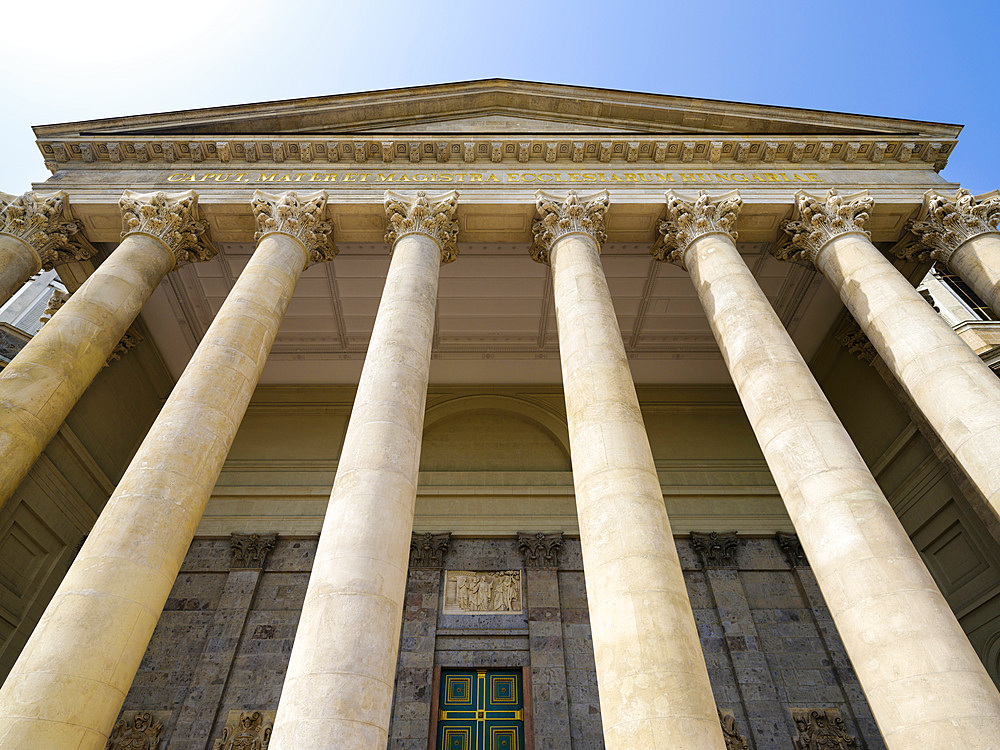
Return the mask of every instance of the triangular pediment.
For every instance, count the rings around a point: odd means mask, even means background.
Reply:
[[[34,128],[39,139],[79,136],[240,136],[379,135],[477,134],[483,135],[616,133],[642,135],[714,134],[747,135],[837,135],[957,137],[960,126],[908,120],[561,85],[494,79],[488,80],[339,95],[42,126]]]

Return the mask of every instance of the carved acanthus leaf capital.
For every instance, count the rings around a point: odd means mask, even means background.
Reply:
[[[770,251],[779,260],[795,262],[814,267],[819,253],[828,242],[839,236],[850,233],[859,233],[870,236],[865,227],[874,202],[866,190],[842,197],[835,189],[831,189],[824,200],[802,192],[796,194],[796,216],[782,223],[781,228],[788,237],[785,242],[780,242]]]
[[[975,197],[966,189],[959,188],[954,198],[930,190],[925,194],[923,207],[917,219],[906,226],[912,237],[912,242],[900,242],[893,250],[896,255],[909,261],[923,261],[934,260],[947,264],[955,251],[967,241],[982,234],[995,233],[1000,222],[1000,195],[996,190]]]
[[[684,255],[689,245],[696,239],[707,234],[720,233],[726,234],[735,242],[738,237],[736,225],[742,202],[738,191],[734,190],[712,199],[706,191],[701,191],[694,201],[686,200],[678,196],[672,190],[666,193],[667,210],[665,219],[659,223],[659,237],[650,252],[657,260],[670,262],[685,268]]]
[[[82,224],[72,218],[66,193],[39,194],[32,191],[16,197],[0,193],[0,233],[15,237],[31,247],[37,254],[43,269],[51,271],[55,264],[88,259],[94,255],[95,249],[82,234]]]
[[[518,532],[518,549],[524,557],[526,567],[558,567],[558,555],[564,545],[563,534],[559,532],[549,534]]]
[[[846,725],[836,708],[792,708],[791,711],[797,732],[794,742],[796,750],[854,750],[861,747],[859,741],[848,732]]]
[[[600,247],[606,239],[605,217],[609,204],[609,194],[605,191],[580,198],[576,192],[571,191],[564,197],[539,191],[536,195],[536,208],[541,218],[533,222],[534,241],[530,251],[531,256],[536,262],[548,263],[552,246],[556,240],[568,234],[581,233],[590,235]]]
[[[421,534],[413,533],[411,537],[409,564],[410,568],[439,568],[443,566],[444,558],[449,548],[451,534],[449,532],[439,534],[425,533]]]
[[[276,544],[277,534],[239,534],[233,533],[230,538],[231,560],[230,569],[247,569],[262,570],[267,556]]]
[[[107,744],[107,750],[156,750],[159,746],[160,737],[164,729],[164,724],[157,715],[162,712],[137,711],[124,713],[115,725],[110,734]]]
[[[458,258],[457,239],[459,228],[458,223],[454,216],[457,205],[458,192],[454,191],[429,197],[424,191],[409,195],[387,190],[383,199],[387,216],[387,231],[384,240],[392,247],[403,236],[416,233],[431,237],[441,247],[441,264],[448,263]]]
[[[744,736],[740,733],[733,714],[730,710],[724,712],[720,709],[717,709],[726,745],[726,750],[749,750],[747,742]]]
[[[863,362],[869,365],[873,364],[878,355],[877,351],[868,337],[852,317],[835,336],[836,340],[850,352]]]
[[[736,531],[728,533],[711,532],[707,533],[691,532],[691,543],[694,550],[700,555],[704,567],[736,567],[736,555],[740,541]]]
[[[802,546],[797,535],[789,533],[777,532],[775,535],[775,539],[780,549],[785,556],[790,568],[808,567],[809,564]]]
[[[144,194],[126,190],[120,200],[123,222],[122,239],[132,234],[145,234],[160,240],[172,251],[177,266],[190,262],[206,261],[215,256],[216,250],[209,239],[207,222],[199,220],[196,194],[192,190],[185,193],[169,194],[161,192]]]
[[[325,219],[328,194],[323,191],[299,197],[295,192],[288,192],[278,195],[256,190],[251,200],[251,204],[257,227],[254,240],[259,241],[268,234],[277,233],[289,235],[302,243],[308,253],[308,263],[327,262],[335,257],[337,250],[332,241],[333,225]]]

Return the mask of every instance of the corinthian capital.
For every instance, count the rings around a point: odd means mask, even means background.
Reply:
[[[828,242],[839,236],[850,233],[870,234],[864,228],[874,201],[865,190],[846,196],[839,195],[835,189],[830,189],[825,200],[801,192],[796,195],[796,215],[790,220],[783,222],[781,229],[791,238],[782,243],[778,243],[770,252],[780,260],[796,262],[813,267],[820,251]]]
[[[397,240],[408,234],[423,234],[430,237],[437,242],[441,249],[441,263],[450,263],[458,258],[457,239],[459,228],[454,216],[457,205],[458,192],[454,191],[429,197],[425,192],[421,191],[411,195],[386,191],[384,201],[387,218],[387,229],[385,240],[392,247]]]
[[[609,205],[609,194],[605,191],[581,198],[572,190],[563,198],[540,190],[536,195],[536,208],[541,218],[533,222],[534,242],[530,250],[531,257],[538,262],[548,264],[551,248],[555,241],[568,234],[581,233],[590,235],[600,247],[606,239],[605,222],[605,215]]]
[[[691,242],[704,235],[718,233],[728,234],[735,243],[738,237],[735,227],[742,204],[738,191],[734,190],[713,199],[703,190],[693,202],[678,197],[672,190],[666,193],[667,210],[666,219],[659,224],[660,236],[650,252],[657,260],[670,262],[685,268],[684,255]]]
[[[913,242],[902,242],[893,250],[898,256],[913,261],[933,260],[948,263],[953,253],[966,241],[982,234],[995,233],[1000,222],[1000,195],[995,191],[974,197],[970,191],[959,188],[954,198],[947,197],[932,190],[925,193],[923,206],[919,217],[907,227],[913,236]]]
[[[328,194],[324,191],[300,197],[293,191],[278,195],[257,191],[252,196],[251,204],[257,227],[254,240],[259,241],[269,234],[276,233],[288,235],[299,241],[306,249],[309,263],[325,262],[333,259],[338,252],[332,241],[333,226],[325,218]]]
[[[38,256],[42,269],[51,270],[55,264],[90,258],[96,251],[83,236],[81,223],[72,218],[66,194],[62,192],[43,194],[28,192],[18,197],[0,194],[0,233],[15,237],[31,247]]]
[[[199,220],[196,194],[192,191],[168,195],[162,192],[144,194],[126,190],[120,200],[123,222],[122,239],[131,234],[144,234],[160,240],[173,252],[177,266],[189,262],[206,261],[215,256],[216,250],[209,240],[207,222]]]

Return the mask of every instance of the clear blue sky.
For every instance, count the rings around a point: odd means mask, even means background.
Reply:
[[[18,194],[47,176],[29,128],[36,124],[482,78],[501,77],[959,123],[966,126],[944,175],[978,193],[1000,185],[1000,153],[996,147],[999,2],[759,2],[630,2],[623,0],[560,2],[342,2],[204,0],[69,2],[51,0],[7,6],[2,49],[0,190]]]

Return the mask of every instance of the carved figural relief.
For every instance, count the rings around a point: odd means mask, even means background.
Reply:
[[[409,566],[413,568],[440,568],[443,564],[444,557],[449,547],[451,534],[447,533],[437,534],[428,533],[420,534],[414,533],[411,538]]]
[[[163,723],[155,717],[153,713],[148,711],[137,711],[124,713],[111,731],[105,750],[154,750],[158,747],[160,736],[164,729]]]
[[[82,234],[82,224],[72,218],[66,194],[62,192],[47,194],[28,192],[18,197],[0,194],[0,233],[15,237],[31,247],[37,255],[43,269],[51,271],[55,264],[87,259],[93,256],[95,250]]]
[[[441,263],[450,263],[458,258],[457,239],[459,229],[458,223],[454,218],[458,195],[456,191],[430,197],[422,191],[410,196],[388,190],[383,198],[387,217],[387,231],[384,240],[392,247],[399,238],[409,234],[416,233],[428,236],[435,240],[441,248]]]
[[[819,709],[791,709],[791,710],[797,733],[794,743],[795,750],[857,750],[861,747],[859,741],[847,732],[846,725],[835,708]]]
[[[278,195],[257,191],[253,195],[251,204],[257,227],[255,238],[258,242],[269,233],[281,233],[295,238],[302,243],[308,254],[308,263],[330,261],[338,252],[332,241],[333,225],[325,219],[328,194],[324,191],[300,197],[293,191]]]
[[[781,228],[790,239],[784,243],[778,243],[772,250],[772,254],[780,260],[795,262],[813,267],[821,249],[830,241],[843,234],[854,233],[869,234],[865,228],[874,202],[866,190],[847,196],[842,196],[832,188],[824,201],[802,192],[796,195],[796,217],[782,223]]]
[[[684,268],[684,254],[688,246],[696,239],[707,234],[722,233],[729,235],[734,243],[737,239],[736,223],[742,204],[738,191],[733,190],[712,200],[706,191],[701,191],[694,201],[683,200],[671,191],[666,194],[667,205],[666,219],[659,224],[660,237],[651,250],[651,254],[658,260],[674,263]]]
[[[609,204],[609,194],[605,191],[582,198],[574,191],[570,191],[564,198],[540,191],[536,195],[536,208],[541,218],[533,222],[534,241],[530,251],[531,256],[536,262],[548,263],[552,245],[558,239],[568,234],[579,233],[590,235],[599,247],[606,240],[605,217]]]
[[[521,571],[445,571],[444,604],[443,610],[445,614],[520,614],[523,610],[521,587]]]
[[[122,239],[131,234],[145,234],[161,240],[174,254],[176,265],[192,262],[206,261],[215,256],[216,250],[209,240],[207,223],[198,218],[197,197],[193,190],[180,194],[154,193],[144,194],[126,190],[119,201],[123,222]]]
[[[229,712],[221,739],[214,740],[213,750],[268,750],[276,711],[272,710],[268,711],[234,711]]]
[[[745,738],[739,731],[733,714],[729,711],[718,710],[719,717],[722,728],[727,750],[749,750],[747,742]]]

